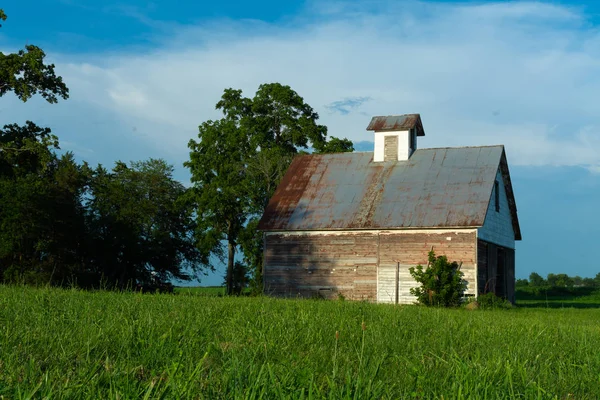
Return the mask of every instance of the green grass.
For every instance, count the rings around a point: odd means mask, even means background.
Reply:
[[[225,288],[221,286],[211,286],[209,287],[175,287],[174,292],[178,294],[185,295],[201,296],[212,297],[223,296],[225,293]]]
[[[209,398],[316,398],[445,398],[590,398],[600,398],[600,309],[546,308],[517,308],[510,310],[478,311],[431,309],[413,306],[393,306],[344,301],[288,300],[244,297],[236,298],[183,295],[156,295],[0,286],[0,396],[7,398]]]

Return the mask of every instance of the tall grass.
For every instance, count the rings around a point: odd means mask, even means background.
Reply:
[[[0,396],[7,398],[242,398],[352,399],[377,398],[600,398],[600,309],[521,309],[494,311],[443,310],[409,306],[391,306],[339,301],[279,300],[267,298],[237,298],[102,292],[0,286]]]

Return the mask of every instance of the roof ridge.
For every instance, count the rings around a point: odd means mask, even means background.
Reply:
[[[483,145],[475,146],[477,145],[469,146],[444,146],[440,147],[422,148],[418,148],[417,151],[420,150],[428,150],[449,149],[454,149],[475,148],[483,148],[500,147],[504,147],[504,145],[502,144],[498,144],[494,145]]]

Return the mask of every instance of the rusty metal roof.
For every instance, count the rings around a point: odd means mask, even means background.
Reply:
[[[398,131],[409,130],[416,127],[417,136],[425,136],[425,134],[420,116],[420,114],[403,114],[405,115],[377,116],[373,117],[366,130],[373,131]]]
[[[506,162],[503,146],[419,149],[407,161],[373,162],[373,152],[296,156],[269,203],[258,228],[265,231],[294,230],[333,230],[456,227],[478,227],[483,225],[499,165]],[[512,197],[513,218],[516,238],[520,238],[516,216],[516,208]]]

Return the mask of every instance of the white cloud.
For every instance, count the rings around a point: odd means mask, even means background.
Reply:
[[[372,139],[365,129],[371,115],[421,112],[427,137],[420,144],[425,147],[506,143],[510,163],[516,165],[584,166],[592,171],[600,171],[600,116],[595,98],[600,91],[600,38],[595,27],[590,27],[579,9],[533,2],[482,4],[401,3],[384,1],[369,4],[369,9],[361,3],[319,2],[311,3],[304,14],[285,25],[271,25],[257,21],[212,21],[201,26],[180,27],[172,36],[162,39],[154,51],[138,54],[130,53],[100,54],[81,63],[76,55],[62,55],[56,60],[57,68],[71,89],[70,103],[78,103],[90,113],[100,110],[126,133],[181,161],[187,157],[187,143],[202,121],[220,117],[214,106],[225,87],[241,88],[250,97],[261,83],[277,81],[289,85],[319,112],[331,135],[347,137],[357,141]],[[349,109],[347,114],[328,112],[328,105],[354,98],[370,98],[366,102]],[[113,133],[115,147],[120,146],[118,133]],[[80,142],[85,139],[68,137],[69,142]]]

